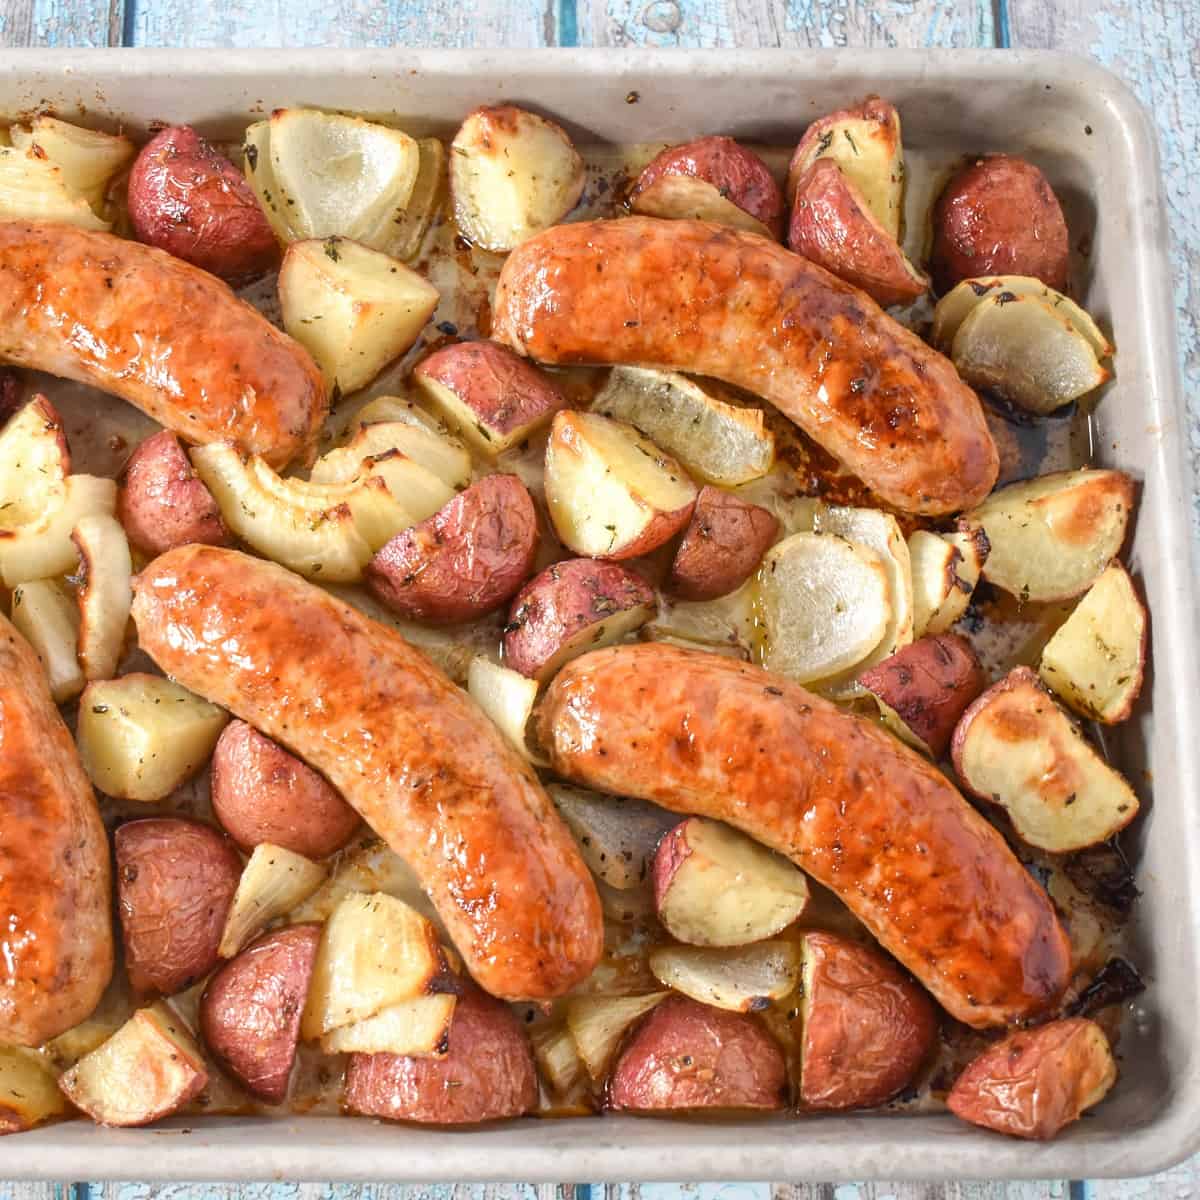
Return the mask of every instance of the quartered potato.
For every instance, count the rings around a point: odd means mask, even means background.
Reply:
[[[789,201],[794,196],[799,179],[820,158],[831,158],[863,195],[876,219],[893,240],[899,240],[903,215],[904,168],[900,116],[891,104],[877,96],[870,96],[856,107],[824,116],[809,126],[792,157],[788,172],[787,193]]]
[[[1090,587],[1121,549],[1132,514],[1135,483],[1121,471],[1088,468],[1051,474],[1000,488],[964,518],[959,528],[968,531],[982,529],[991,548],[982,571],[985,579],[1024,601],[1057,601],[1074,597]]]
[[[53,1072],[44,1058],[25,1048],[4,1046],[0,1048],[0,1134],[22,1132],[66,1113],[67,1105]]]
[[[123,648],[132,601],[132,561],[129,545],[122,527],[115,517],[107,514],[96,514],[82,517],[71,535],[80,556],[78,596],[80,614],[78,656],[86,677],[91,680],[111,678],[115,673]]]
[[[700,491],[692,514],[672,561],[667,585],[674,595],[689,601],[711,600],[735,591],[753,575],[779,531],[779,521],[771,512],[736,495],[706,484]]]
[[[1145,665],[1148,619],[1146,610],[1126,569],[1114,560],[1099,577],[1043,650],[1039,671],[1044,682],[1080,715],[1109,724],[1126,720],[1141,689]]]
[[[961,322],[953,338],[949,354],[961,376],[974,387],[996,393],[1021,408],[1043,416],[1093,391],[1112,376],[1100,363],[1091,343],[1069,318],[1035,295],[1003,291],[983,297]]]
[[[1129,824],[1138,811],[1139,801],[1127,782],[1103,761],[1057,704],[1031,668],[1019,667],[977,699],[965,713],[953,736],[953,760],[960,780],[971,793],[1005,809],[1022,841],[1052,853],[1066,853],[1104,842]]]
[[[62,704],[80,693],[86,681],[77,656],[77,639],[79,624],[78,605],[55,579],[44,579],[18,584],[12,592],[11,622],[30,644],[42,664],[54,702]]]
[[[566,1005],[566,1021],[578,1053],[592,1079],[597,1082],[604,1079],[625,1033],[637,1021],[666,999],[670,993],[662,991],[648,994],[632,996],[586,995],[569,998]]]
[[[476,108],[464,121],[450,146],[450,182],[456,220],[464,236],[482,249],[504,253],[538,232],[558,223],[577,204],[584,185],[584,164],[564,130],[553,121],[514,106]]]
[[[736,1012],[758,1012],[793,991],[800,981],[801,957],[798,945],[790,941],[767,941],[734,949],[715,949],[687,946],[661,946],[652,951],[648,960],[651,971],[666,986],[701,1003]]]
[[[679,941],[700,946],[737,947],[775,936],[795,921],[809,904],[807,877],[793,864],[728,825],[694,816],[676,825],[658,844],[653,863],[654,894],[659,919],[666,930]]]
[[[797,533],[774,546],[765,556],[758,574],[764,634],[763,666],[802,683],[823,680],[860,665],[879,647],[893,622],[893,606],[887,565],[875,550],[835,534]]]
[[[279,293],[284,329],[311,353],[329,385],[344,395],[366,386],[387,364],[407,351],[416,341],[438,305],[439,293],[424,277],[390,256],[343,237],[297,241],[287,248],[279,275]]]
[[[913,637],[945,633],[966,611],[991,548],[983,528],[967,526],[951,533],[940,534],[925,530],[916,530],[909,536],[908,545],[913,591]]]
[[[470,695],[505,736],[523,758],[534,761],[527,734],[527,728],[539,690],[537,681],[509,668],[498,664],[483,656],[477,656],[472,660],[468,672],[467,690]]]
[[[326,879],[325,868],[298,854],[279,846],[262,843],[255,847],[243,870],[225,921],[218,952],[221,958],[232,958],[272,922],[290,912],[314,894]]]
[[[774,464],[775,436],[765,428],[762,410],[729,403],[712,383],[701,384],[677,373],[619,365],[611,370],[606,383],[592,403],[592,411],[632,426],[676,458],[696,476],[711,483],[733,487],[768,474]]]

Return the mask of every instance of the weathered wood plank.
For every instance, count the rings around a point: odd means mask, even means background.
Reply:
[[[1012,1183],[967,1183],[930,1184],[885,1182],[838,1184],[772,1184],[771,1200],[1066,1200],[1070,1186],[1062,1181],[1032,1181]]]
[[[1053,0],[1009,0],[1009,28],[1013,46],[1064,48],[1091,55],[1125,79],[1154,116],[1158,127],[1173,241],[1174,285],[1185,393],[1190,405],[1189,437],[1193,469],[1200,482],[1200,230],[1195,217],[1200,208],[1200,177],[1195,168],[1195,154],[1200,142],[1200,4],[1177,0]],[[1200,537],[1200,494],[1196,499],[1194,528]]]
[[[29,7],[29,33],[25,41],[8,43],[52,47],[100,47],[121,45],[125,12],[124,0],[16,0],[14,7],[19,10]]]

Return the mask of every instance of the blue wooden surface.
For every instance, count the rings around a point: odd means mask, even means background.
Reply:
[[[565,0],[242,0],[0,0],[0,45],[87,46],[121,45],[270,47],[284,45],[401,46],[677,45],[682,46],[1038,46],[1088,53],[1126,79],[1155,116],[1159,128],[1172,226],[1175,298],[1177,304],[1182,372],[1192,415],[1189,432],[1193,466],[1200,480],[1200,221],[1200,171],[1195,165],[1200,149],[1200,0]],[[1200,1177],[1200,1159],[1150,1179],[1130,1181],[923,1185],[808,1184],[626,1185],[363,1187],[282,1184],[240,1187],[127,1184],[0,1185],[0,1200],[228,1200],[559,1200],[885,1200],[1108,1200],[1191,1199]]]

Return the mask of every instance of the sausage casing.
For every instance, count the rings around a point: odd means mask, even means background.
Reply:
[[[556,677],[538,713],[540,734],[556,772],[590,787],[652,801],[670,809],[726,821],[785,855],[838,895],[885,947],[912,971],[954,1017],[976,1027],[1006,1024],[1044,1012],[1061,997],[1070,976],[1070,946],[1048,898],[994,830],[934,767],[882,729],[756,667],[717,655],[652,644],[598,650],[569,663]]]
[[[491,335],[534,359],[551,363],[623,363],[666,367],[719,378],[768,399],[889,503],[904,511],[936,515],[972,507],[993,488],[998,474],[998,455],[976,394],[960,380],[952,364],[881,310],[868,296],[765,237],[707,222],[634,218],[559,225],[522,243],[507,257],[497,287]]]
[[[52,699],[41,664],[30,646],[4,617],[0,616],[0,910],[5,916],[0,945],[0,1042],[35,1046],[79,1024],[93,1012],[111,976],[113,963],[110,853],[92,787],[82,767],[73,740]]]
[[[319,771],[416,872],[478,983],[503,999],[542,999],[562,994],[587,976],[600,956],[603,938],[599,896],[573,841],[532,772],[478,707],[400,636],[281,567],[229,550],[192,544],[168,552],[152,562],[137,578],[133,611],[141,646],[167,674],[266,733]]]
[[[160,250],[110,235],[49,222],[0,221],[0,359],[88,384],[125,399],[192,444],[231,439],[276,467],[309,454],[328,408],[323,381],[308,353],[235,295],[223,281]]]

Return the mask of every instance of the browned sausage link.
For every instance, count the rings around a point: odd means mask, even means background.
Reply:
[[[648,644],[596,651],[567,665],[553,682],[539,713],[540,732],[557,772],[592,787],[650,800],[673,810],[724,820],[787,856],[839,896],[886,948],[910,969],[953,1016],[975,1027],[1006,1024],[1047,1010],[1062,996],[1070,974],[1070,947],[1049,900],[992,828],[934,767],[880,728],[758,668],[712,654]]]
[[[52,699],[41,665],[30,646],[4,617],[0,616],[0,906],[5,925],[0,933],[0,1042],[35,1046],[82,1022],[92,1013],[110,979],[113,965],[110,858],[107,840],[91,785],[79,760],[75,745]]]
[[[260,729],[323,773],[386,842],[410,863],[436,906],[472,974],[485,989],[505,999],[541,999],[563,994],[589,974],[603,949],[599,896],[573,842],[532,772],[473,702],[397,634],[278,566],[229,550],[191,544],[160,556],[138,576],[133,611],[141,646],[169,675]]]
[[[0,222],[0,359],[95,386],[127,400],[192,444],[231,439],[278,467],[311,451],[328,407],[323,382],[309,355],[215,277],[157,249],[110,235],[52,223]]]
[[[506,260],[497,286],[492,335],[534,359],[551,363],[626,363],[661,366],[712,376],[744,388],[772,402],[891,505],[913,513],[944,514],[973,506],[992,489],[998,474],[998,455],[976,395],[960,380],[951,363],[885,314],[868,296],[765,237],[706,222],[636,218],[560,225],[521,244]]]

